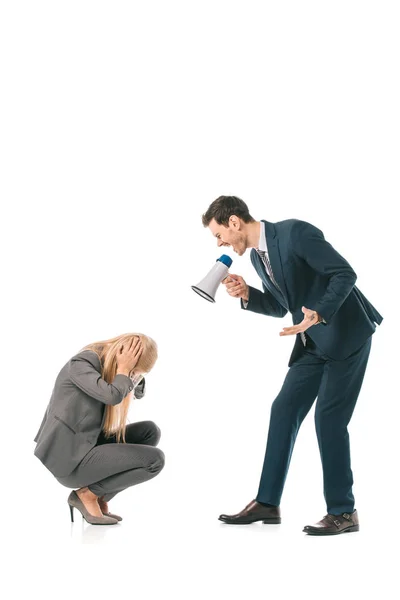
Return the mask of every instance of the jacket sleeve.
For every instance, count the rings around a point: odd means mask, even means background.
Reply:
[[[315,305],[309,308],[315,310],[328,323],[339,309],[353,288],[357,278],[356,274],[349,264],[325,239],[323,234],[320,230],[308,223],[300,221],[293,227],[292,236],[292,244],[294,252],[301,258],[316,272],[327,279],[327,285],[325,293]]]
[[[131,380],[128,376],[118,373],[110,384],[105,381],[89,360],[82,356],[77,355],[70,360],[69,375],[72,382],[87,395],[107,405],[118,405],[133,388],[133,384]]]
[[[267,289],[263,283],[263,291],[250,286],[249,287],[249,298],[246,308],[241,298],[241,308],[261,314],[281,318],[285,316],[288,312],[274,297]]]
[[[134,395],[136,399],[140,399],[143,398],[146,392],[145,385],[145,378],[142,379],[142,380],[137,386],[134,391]]]

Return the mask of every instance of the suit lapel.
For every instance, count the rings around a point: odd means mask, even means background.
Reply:
[[[265,225],[266,240],[267,244],[269,258],[273,275],[283,295],[285,308],[288,308],[288,294],[283,274],[279,246],[279,241],[274,224],[263,220],[260,222]]]

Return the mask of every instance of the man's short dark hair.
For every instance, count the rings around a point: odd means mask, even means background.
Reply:
[[[246,223],[253,222],[254,220],[250,214],[247,206],[245,202],[239,198],[234,196],[221,196],[212,202],[208,209],[202,216],[202,222],[204,227],[208,227],[212,219],[215,219],[216,223],[220,225],[229,226],[229,220],[230,216],[235,215],[241,219]]]

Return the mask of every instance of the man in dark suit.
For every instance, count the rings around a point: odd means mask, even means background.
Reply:
[[[245,202],[234,196],[221,196],[212,203],[203,217],[203,225],[209,228],[217,240],[218,246],[231,246],[236,253],[243,255],[247,248],[251,248],[251,260],[262,282],[263,292],[247,285],[241,276],[231,274],[223,281],[231,297],[240,298],[242,309],[276,317],[283,317],[290,311],[294,326],[282,328],[281,336],[296,335],[295,345],[289,361],[289,369],[281,390],[272,405],[266,452],[257,497],[238,514],[219,516],[220,521],[231,524],[248,524],[258,520],[264,523],[281,523],[279,505],[295,441],[300,425],[317,397],[315,421],[324,478],[324,492],[328,513],[320,522],[303,528],[306,533],[314,535],[330,535],[359,530],[359,523],[352,490],[353,478],[350,463],[348,426],[360,391],[368,360],[372,335],[383,318],[355,285],[357,276],[347,261],[325,240],[322,232],[307,222],[291,219],[275,223],[253,220]]]

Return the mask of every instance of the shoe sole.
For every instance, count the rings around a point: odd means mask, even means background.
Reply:
[[[86,518],[82,516],[85,521],[89,524],[96,526],[107,526],[114,525],[118,524],[118,521],[117,521],[113,523],[94,523],[87,520],[86,519]]]
[[[339,531],[327,532],[326,532],[315,530],[314,531],[303,529],[303,532],[307,533],[308,535],[319,536],[334,535],[338,535],[344,533],[356,532],[359,531],[359,525],[356,525]]]
[[[279,518],[273,518],[269,519],[257,519],[249,521],[244,521],[228,520],[218,519],[223,523],[227,524],[242,525],[248,525],[253,523],[262,521],[263,524],[281,524],[281,519]]]

